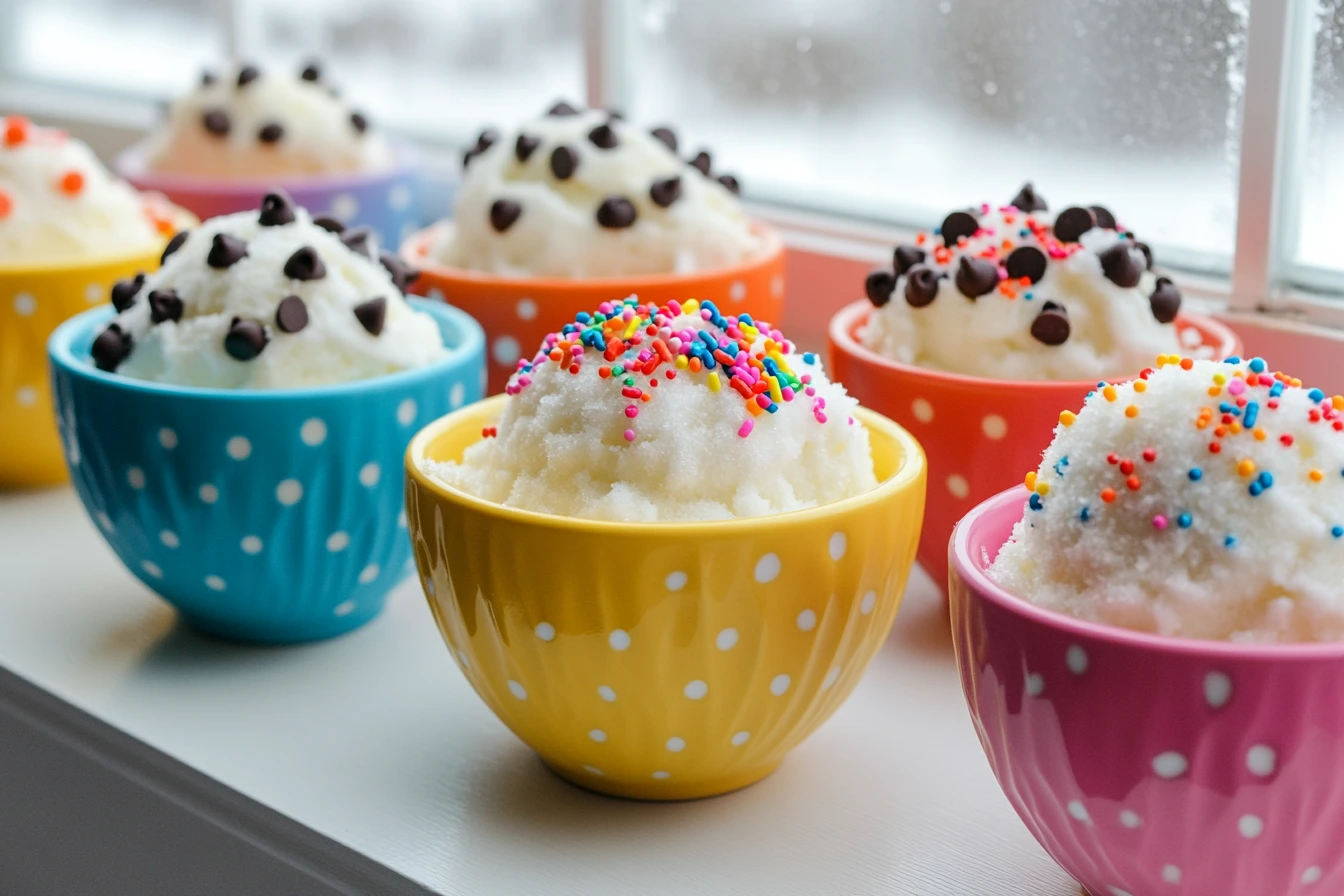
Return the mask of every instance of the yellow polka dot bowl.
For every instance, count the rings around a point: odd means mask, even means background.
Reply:
[[[141,271],[158,268],[161,246],[152,251],[73,262],[0,263],[0,488],[48,486],[66,481],[68,477],[56,425],[50,391],[46,349],[47,339],[61,322],[92,306],[107,302],[112,283]]]
[[[629,523],[575,519],[525,511],[482,500],[429,477],[420,469],[426,460],[456,460],[502,412],[504,397],[495,397],[444,417],[418,433],[407,449],[407,510],[415,560],[433,615],[460,670],[489,707],[559,775],[588,789],[627,798],[673,800],[719,795],[761,780],[842,704],[885,639],[897,612],[918,543],[925,496],[925,457],[910,434],[885,418],[860,408],[855,416],[869,431],[879,486],[861,495],[812,509],[766,517],[697,523]]]

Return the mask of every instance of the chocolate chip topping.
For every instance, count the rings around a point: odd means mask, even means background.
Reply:
[[[372,335],[377,336],[382,332],[385,323],[386,311],[386,299],[382,297],[376,297],[355,306],[353,310],[355,316],[364,329]]]
[[[1046,301],[1031,325],[1030,331],[1033,338],[1048,346],[1062,345],[1069,337],[1071,329],[1066,308],[1052,301]]]
[[[650,131],[651,136],[663,143],[670,150],[675,153],[677,151],[678,141],[675,132],[665,126],[661,126],[655,128]]]
[[[578,157],[574,150],[565,144],[555,148],[550,155],[550,167],[553,174],[557,179],[564,180],[572,176],[576,169],[578,162]]]
[[[309,281],[323,278],[326,274],[325,266],[315,249],[305,246],[295,251],[286,262],[283,268],[283,273],[289,278],[302,281]]]
[[[717,177],[718,182],[735,195],[740,195],[740,184],[737,178],[731,174],[724,174]]]
[[[213,238],[211,248],[207,254],[206,263],[211,267],[217,269],[226,269],[247,256],[247,245],[245,241],[224,233],[216,233]]]
[[[631,201],[623,197],[613,196],[605,199],[598,208],[596,214],[596,219],[599,225],[605,228],[614,229],[629,227],[635,222],[637,215],[635,207]]]
[[[202,115],[202,125],[207,132],[213,135],[221,137],[228,135],[231,125],[230,118],[226,111],[219,109],[209,109]]]
[[[394,285],[398,291],[404,293],[409,285],[419,278],[420,272],[406,264],[394,253],[387,251],[382,251],[379,255],[379,261],[390,275]]]
[[[908,304],[917,308],[926,306],[933,302],[937,295],[940,281],[945,275],[930,267],[921,264],[910,268],[906,274],[906,284],[904,294]]]
[[[227,354],[239,361],[250,361],[259,355],[269,341],[264,326],[258,321],[234,317],[224,340],[224,347]]]
[[[277,328],[284,333],[297,333],[306,327],[309,321],[306,305],[301,298],[295,295],[290,295],[281,300],[276,310],[275,321]]]
[[[241,88],[246,86],[256,80],[260,75],[259,69],[253,65],[245,65],[239,72],[237,79],[237,86]]]
[[[1032,183],[1028,181],[1008,203],[1021,211],[1030,212],[1048,210],[1046,200],[1036,192]]]
[[[999,284],[998,266],[989,260],[963,255],[960,259],[954,280],[956,286],[961,293],[969,298],[974,299],[992,292]]]
[[[267,144],[274,144],[278,142],[283,138],[284,132],[283,126],[277,123],[272,122],[265,125],[258,131],[257,137],[260,142]]]
[[[320,65],[316,62],[310,62],[302,70],[300,76],[303,81],[315,82],[320,80],[322,76]]]
[[[565,100],[559,100],[547,110],[547,116],[562,117],[573,116],[579,114],[579,110]]]
[[[132,337],[123,331],[117,323],[112,322],[96,337],[91,346],[91,355],[98,369],[106,371],[114,371],[117,367],[130,353],[132,346]]]
[[[526,134],[520,134],[517,138],[515,145],[515,155],[519,163],[525,163],[541,144],[541,138]]]
[[[618,138],[613,128],[608,124],[603,124],[597,126],[590,131],[588,135],[588,140],[595,146],[601,149],[607,150],[615,148],[619,143]]]
[[[518,219],[522,213],[522,206],[517,202],[506,199],[498,199],[490,207],[489,215],[491,226],[498,232],[502,233],[508,230]]]
[[[649,194],[652,201],[660,207],[665,208],[669,207],[682,195],[682,183],[680,175],[654,181],[650,188]]]
[[[1033,246],[1019,246],[1010,253],[1005,262],[1006,271],[1009,277],[1016,280],[1025,277],[1033,284],[1039,282],[1045,275],[1048,265],[1048,259],[1044,252]]]
[[[712,166],[712,157],[708,151],[701,150],[696,155],[689,163],[691,167],[693,167],[700,171],[704,176],[709,176]]]
[[[258,223],[265,227],[286,225],[295,222],[295,217],[293,203],[289,196],[282,191],[276,190],[266,194],[261,203]]]
[[[168,259],[168,258],[184,245],[189,235],[189,231],[180,231],[171,238],[167,244],[161,256],[161,267]]]
[[[1082,235],[1096,226],[1095,214],[1089,209],[1075,206],[1067,208],[1058,214],[1053,226],[1054,236],[1060,241],[1066,243],[1077,242]]]
[[[313,223],[320,228],[339,235],[345,231],[345,224],[333,216],[319,216],[312,219]]]
[[[1146,269],[1151,270],[1153,263],[1153,256],[1150,248],[1146,243],[1140,242],[1135,242],[1134,246],[1143,254],[1145,259]]]
[[[352,251],[361,254],[373,259],[374,255],[369,241],[372,234],[372,228],[366,225],[347,230],[341,233],[339,237],[341,242]]]
[[[1090,209],[1093,213],[1098,226],[1107,229],[1115,230],[1117,226],[1115,218],[1109,210],[1104,207],[1098,205],[1090,206]]]
[[[500,139],[500,135],[498,131],[492,128],[484,128],[478,135],[475,146],[478,152],[483,152],[489,149]]]
[[[110,292],[111,302],[115,310],[119,313],[124,311],[133,305],[137,296],[145,281],[144,273],[137,273],[134,278],[121,280],[114,284]]]
[[[367,117],[359,111],[355,111],[350,114],[350,120],[353,127],[358,133],[364,133],[368,130],[369,124]]]
[[[201,86],[206,87],[211,86],[217,82],[218,78],[217,74],[213,70],[206,69],[201,72],[200,82]]]
[[[1142,253],[1127,242],[1119,241],[1098,254],[1104,275],[1119,287],[1127,288],[1137,286],[1146,267]]]
[[[1161,323],[1171,323],[1177,316],[1182,300],[1182,295],[1179,289],[1168,277],[1158,277],[1154,290],[1150,296],[1150,308],[1155,319]]]
[[[962,211],[957,211],[949,214],[943,221],[940,228],[940,233],[944,241],[944,245],[950,248],[957,246],[958,240],[962,237],[971,238],[979,229],[979,223],[977,218],[968,212]]]
[[[154,290],[149,293],[147,299],[150,309],[150,320],[153,325],[167,321],[178,322],[183,314],[183,302],[175,290],[166,289],[164,290]]]
[[[865,293],[874,306],[881,307],[888,303],[895,288],[897,280],[896,275],[890,270],[880,268],[872,271],[867,275],[865,282]]]
[[[894,255],[894,269],[897,275],[902,275],[909,271],[913,266],[924,261],[927,253],[922,248],[908,245],[900,245],[895,248]]]

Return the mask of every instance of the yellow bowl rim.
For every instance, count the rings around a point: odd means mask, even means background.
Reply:
[[[466,406],[427,424],[410,441],[404,457],[408,480],[437,498],[501,519],[551,529],[611,535],[693,535],[702,529],[705,536],[716,535],[725,536],[745,530],[776,529],[839,517],[910,491],[925,472],[926,460],[922,447],[912,435],[889,418],[863,407],[854,408],[854,416],[871,432],[879,432],[896,442],[902,453],[900,466],[877,486],[853,497],[804,509],[777,514],[722,520],[660,522],[636,522],[601,520],[562,516],[510,507],[483,499],[432,478],[421,470],[417,460],[423,458],[427,445],[443,433],[485,413],[496,416],[510,396],[497,395]]]
[[[167,238],[153,245],[135,250],[116,253],[48,259],[34,261],[12,262],[0,260],[0,277],[15,276],[52,275],[71,276],[84,272],[133,263],[155,263],[162,253]]]

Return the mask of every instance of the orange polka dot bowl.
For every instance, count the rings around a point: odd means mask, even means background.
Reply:
[[[402,257],[421,273],[411,290],[447,302],[469,313],[482,324],[488,339],[488,395],[502,392],[519,359],[526,357],[546,338],[556,320],[571,320],[576,313],[635,294],[645,303],[660,304],[690,298],[713,301],[728,314],[746,312],[761,320],[782,321],[785,286],[785,249],[777,234],[760,224],[753,228],[765,239],[765,251],[735,266],[690,273],[583,279],[509,277],[449,267],[433,259],[428,253],[445,225],[439,224],[412,235],[402,246]]]
[[[924,454],[909,434],[878,414],[861,409],[854,415],[869,431],[879,485],[861,495],[818,507],[774,516],[698,523],[630,523],[574,519],[525,511],[482,500],[429,477],[420,469],[425,460],[456,460],[502,412],[504,397],[496,397],[442,418],[416,434],[407,451],[407,513],[415,560],[433,615],[457,665],[486,704],[558,774],[582,787],[617,796],[655,800],[688,799],[726,793],[762,779],[842,704],[883,642],[894,620],[914,557],[924,499]]]
[[[1036,468],[1063,410],[1076,410],[1097,384],[1093,381],[1029,381],[995,380],[922,368],[890,360],[863,346],[857,335],[874,306],[863,299],[845,307],[832,318],[829,328],[830,371],[862,404],[894,420],[920,440],[928,455],[929,495],[917,560],[936,582],[947,584],[947,542],[958,519],[983,499],[1022,481],[1025,472]],[[1219,358],[1240,354],[1240,341],[1230,329],[1209,317],[1187,314],[1176,320],[1185,352],[1203,345]]]
[[[981,745],[1008,800],[1044,849],[1092,894],[1110,896],[1174,893],[1256,896],[1344,892],[1344,780],[1338,758],[1344,749],[1344,718],[1337,709],[1344,694],[1344,643],[1262,644],[1175,638],[1096,624],[1042,609],[997,584],[986,572],[1022,514],[1029,492],[1020,485],[984,501],[958,523],[951,544],[950,605],[954,645],[962,686]]]

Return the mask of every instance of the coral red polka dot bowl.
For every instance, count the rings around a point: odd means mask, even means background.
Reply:
[[[1095,896],[1142,896],[1177,893],[1255,896],[1344,892],[1344,776],[1338,759],[1344,751],[1344,644],[1258,645],[1170,638],[1086,622],[1039,608],[998,586],[985,572],[1024,511],[1028,491],[1020,486],[994,496],[972,510],[957,526],[950,545],[952,629],[962,686],[978,736],[1000,785],[1022,820],[1050,855]]]
[[[1026,472],[1037,467],[1063,409],[1076,410],[1096,385],[1095,381],[1020,381],[987,379],[922,368],[888,359],[862,345],[857,335],[874,306],[865,299],[846,306],[831,319],[829,333],[831,377],[842,383],[864,405],[895,420],[921,442],[928,456],[929,491],[918,561],[936,582],[947,583],[947,541],[958,519],[982,500],[1020,481]],[[1229,328],[1208,317],[1186,313],[1176,320],[1185,352],[1207,345],[1213,358],[1240,354],[1240,341]]]
[[[431,258],[428,251],[446,225],[441,223],[415,234],[402,245],[402,257],[421,273],[411,289],[420,294],[444,300],[474,316],[484,327],[488,343],[488,394],[502,392],[519,359],[529,356],[559,321],[572,320],[579,311],[590,311],[605,301],[618,300],[634,294],[643,301],[658,304],[695,298],[714,302],[728,314],[746,312],[763,321],[782,321],[785,289],[785,249],[778,235],[761,224],[753,227],[764,239],[767,247],[758,255],[734,266],[691,273],[584,279],[509,277],[449,267]]]

